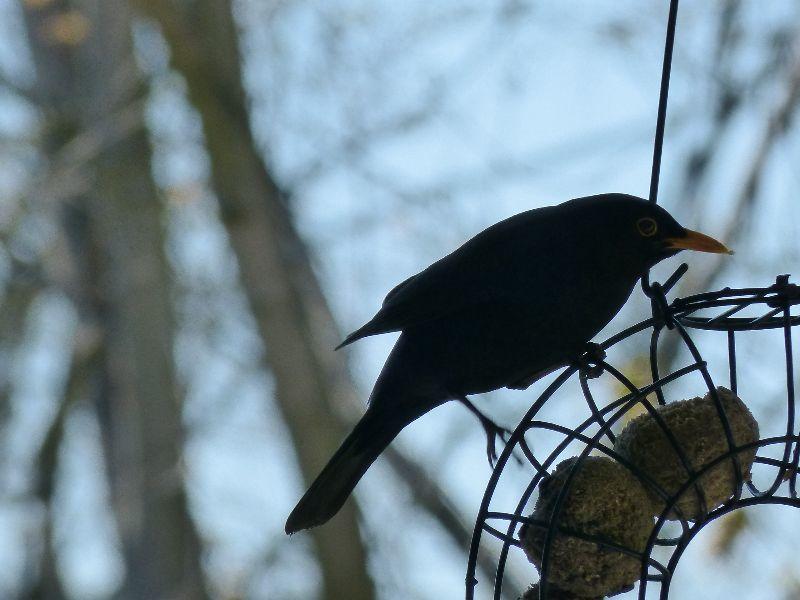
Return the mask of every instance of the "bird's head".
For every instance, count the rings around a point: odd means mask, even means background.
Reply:
[[[641,198],[620,194],[607,194],[584,199],[587,208],[594,213],[592,220],[601,227],[594,228],[593,236],[599,244],[608,247],[608,243],[619,256],[623,256],[637,268],[649,268],[664,259],[674,255],[683,250],[693,250],[703,252],[733,254],[724,244],[705,234],[685,228],[662,207]]]

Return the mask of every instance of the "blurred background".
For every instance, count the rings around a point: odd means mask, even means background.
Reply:
[[[463,406],[442,406],[408,428],[363,479],[354,498],[329,525],[289,538],[282,533],[285,517],[360,414],[394,336],[373,337],[334,354],[342,335],[370,318],[388,290],[485,227],[518,211],[609,190],[647,196],[668,1],[412,0],[0,0],[0,577],[0,599],[422,599],[463,597],[466,556],[474,520],[488,477],[483,430]],[[800,98],[800,5],[793,0],[683,0],[680,9],[660,200],[683,224],[718,237],[738,252],[733,259],[694,254],[678,295],[730,285],[766,286],[798,265],[800,132],[795,119]],[[717,521],[694,540],[675,578],[673,598],[800,598],[800,571],[793,542],[800,534],[800,513],[759,507]],[[756,337],[743,343],[740,391],[767,434],[784,419],[782,341]],[[542,387],[493,393],[474,401],[498,422],[513,428]],[[639,289],[601,338],[649,315],[649,305]],[[538,575],[524,560],[508,564],[507,598],[515,598]],[[616,358],[632,377],[641,371],[646,342],[627,344]],[[550,408],[554,420],[585,413],[576,395]],[[489,550],[480,558],[479,579],[490,582],[496,559]],[[678,345],[668,336],[662,349],[664,361],[680,360]],[[679,264],[673,258],[655,274],[661,280]]]

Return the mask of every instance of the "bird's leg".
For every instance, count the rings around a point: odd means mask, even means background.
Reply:
[[[512,432],[506,428],[500,427],[476,408],[472,402],[465,396],[461,396],[456,398],[461,402],[477,417],[485,431],[487,438],[487,458],[492,469],[498,457],[495,442],[497,436],[505,443],[509,442],[506,436],[510,439]]]

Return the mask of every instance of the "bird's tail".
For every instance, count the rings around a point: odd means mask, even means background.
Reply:
[[[410,418],[397,405],[391,410],[377,408],[373,403],[298,503],[287,519],[285,531],[289,534],[323,524],[338,512],[358,482],[378,456],[407,424],[419,415]]]

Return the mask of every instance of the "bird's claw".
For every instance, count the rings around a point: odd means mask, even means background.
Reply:
[[[602,363],[606,357],[606,352],[599,344],[592,342],[588,342],[582,355],[577,358],[575,362],[578,367],[588,378],[593,379],[602,375],[604,368]]]
[[[458,398],[478,419],[482,426],[487,437],[487,458],[490,466],[493,470],[498,457],[496,446],[496,438],[499,437],[506,445],[510,440],[513,431],[499,426],[478,410],[466,396],[463,396]],[[514,454],[514,457],[521,465],[522,461],[518,456]]]
[[[512,432],[508,429],[499,426],[489,419],[485,417],[481,421],[487,437],[487,458],[491,469],[494,469],[498,456],[496,449],[496,438],[499,437],[506,445],[510,439]]]

